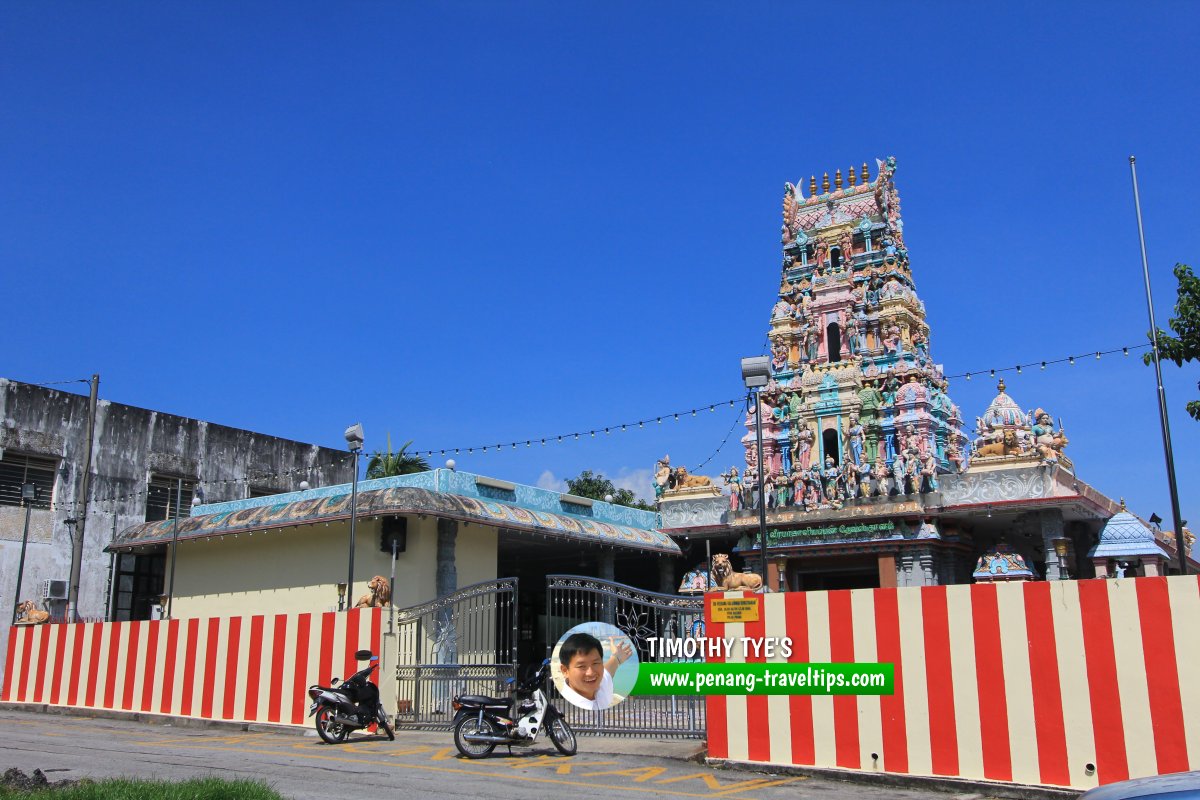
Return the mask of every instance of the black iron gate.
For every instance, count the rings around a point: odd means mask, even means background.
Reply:
[[[659,594],[596,578],[564,575],[547,575],[547,606],[546,629],[549,653],[560,638],[572,627],[587,622],[605,622],[613,625],[628,635],[642,663],[667,660],[650,656],[649,638],[687,638],[703,631],[703,597]],[[705,698],[693,695],[673,696],[632,696],[606,710],[588,711],[571,705],[554,692],[555,704],[577,731],[631,736],[642,735],[673,736],[703,738],[706,731]]]
[[[451,698],[459,693],[502,694],[506,691],[504,680],[515,675],[517,640],[517,578],[508,578],[468,586],[446,597],[396,611],[398,699],[396,721],[398,727],[448,728],[452,719]]]

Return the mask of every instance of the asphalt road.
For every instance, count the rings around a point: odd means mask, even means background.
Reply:
[[[14,766],[28,773],[40,767],[50,779],[127,776],[174,780],[209,775],[263,780],[285,796],[299,800],[384,797],[473,798],[585,797],[589,800],[646,796],[681,798],[876,800],[928,797],[930,793],[859,785],[811,778],[714,769],[683,759],[696,743],[580,736],[579,754],[569,758],[560,756],[548,741],[528,750],[514,749],[512,757],[501,747],[487,760],[470,760],[459,757],[447,732],[400,732],[393,743],[382,737],[360,737],[338,746],[325,745],[314,735],[173,726],[128,720],[66,716],[2,709],[0,721],[7,731],[0,754],[0,772]],[[947,800],[955,796],[937,793]]]

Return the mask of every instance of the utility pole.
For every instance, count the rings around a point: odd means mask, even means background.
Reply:
[[[75,622],[79,620],[78,599],[85,529],[88,512],[88,502],[91,465],[96,418],[98,389],[100,378],[99,374],[92,374],[90,389],[87,437],[85,444],[83,469],[78,484],[78,490],[75,508],[75,516],[78,521],[72,543],[72,559],[68,601],[70,608],[70,619]]]

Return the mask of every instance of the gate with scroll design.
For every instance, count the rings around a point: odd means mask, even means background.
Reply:
[[[628,635],[641,662],[670,660],[677,663],[680,659],[651,658],[647,639],[652,638],[688,638],[703,630],[703,597],[662,594],[642,590],[622,584],[583,576],[551,575],[547,577],[547,626],[548,656],[561,637],[574,626],[588,622],[604,622],[614,625]],[[552,690],[555,704],[576,731],[630,736],[645,735],[703,738],[706,733],[705,703],[703,697],[694,695],[666,696],[632,696],[606,710],[589,711],[573,706]]]
[[[516,674],[518,579],[508,578],[471,585],[442,598],[397,611],[395,620],[398,645],[397,678],[398,682],[396,727],[448,728],[454,715],[450,700],[457,694],[471,693],[503,696],[507,690],[503,682]]]

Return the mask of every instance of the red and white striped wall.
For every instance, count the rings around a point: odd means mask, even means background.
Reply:
[[[710,696],[707,701],[709,754],[712,758],[1083,788],[1143,776],[1200,769],[1200,576],[1178,576],[774,594],[765,594],[759,623],[706,624],[707,637],[792,637],[794,662],[894,662],[894,696]],[[743,657],[735,651],[729,661],[764,660]]]
[[[360,668],[354,657],[355,650],[368,648],[380,655],[383,609],[354,609],[346,612],[101,623],[56,624],[14,627],[10,631],[1,700],[223,720],[305,725],[308,705],[307,686],[317,683],[327,685],[332,676],[345,678]],[[394,698],[394,682],[379,680],[384,699]]]

